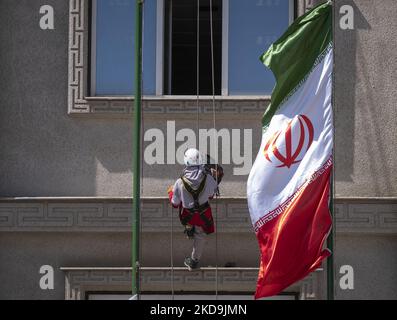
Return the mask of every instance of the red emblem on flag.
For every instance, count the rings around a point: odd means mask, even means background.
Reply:
[[[278,167],[285,167],[289,168],[293,165],[301,161],[303,156],[302,151],[306,152],[310,147],[313,141],[314,131],[313,124],[307,116],[303,115],[298,115],[290,120],[287,126],[284,130],[276,131],[272,137],[268,141],[264,149],[265,158],[272,163],[271,156],[272,155],[282,163],[276,166]],[[285,148],[281,148],[284,144]],[[301,155],[299,160],[297,159]],[[293,134],[298,136],[293,136]]]

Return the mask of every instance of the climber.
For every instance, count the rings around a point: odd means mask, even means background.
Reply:
[[[185,167],[181,176],[174,185],[168,188],[168,193],[171,204],[175,208],[179,208],[179,218],[185,229],[184,232],[188,238],[193,240],[193,249],[190,257],[185,258],[184,263],[190,271],[194,269],[198,268],[198,264],[203,252],[206,240],[206,235],[213,233],[215,230],[211,208],[208,201],[219,194],[218,186],[223,176],[223,170],[221,166],[209,163],[210,158],[207,156],[204,162],[204,158],[197,149],[191,148],[186,151],[184,155],[184,161]]]

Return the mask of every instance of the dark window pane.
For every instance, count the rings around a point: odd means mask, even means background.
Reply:
[[[96,13],[96,40],[95,83],[95,95],[132,95],[134,87],[134,45],[135,13],[135,0],[97,0],[96,3],[97,8]],[[155,94],[156,76],[156,0],[145,0],[144,19],[145,23],[144,30],[143,65],[143,94]]]
[[[164,90],[166,94],[183,95],[195,95],[197,90],[197,0],[173,0],[166,3],[165,36],[165,47]],[[200,0],[200,13],[199,62],[200,66],[199,73],[200,79],[199,86],[201,95],[212,95],[211,56],[210,10],[210,0]],[[213,7],[214,69],[215,79],[215,94],[220,94],[221,90],[222,24],[222,0],[213,0]]]

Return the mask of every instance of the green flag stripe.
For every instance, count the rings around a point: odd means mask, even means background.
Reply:
[[[323,59],[325,55],[332,47],[332,8],[331,4],[326,3],[317,6],[296,20],[287,30],[260,58],[264,65],[271,69],[276,79],[276,85],[272,92],[271,103],[264,114],[262,120],[263,128],[267,127],[271,119],[279,107],[299,88],[316,65]]]

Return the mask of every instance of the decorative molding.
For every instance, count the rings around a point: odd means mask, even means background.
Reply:
[[[118,268],[75,268],[60,268],[65,274],[65,300],[80,300],[85,299],[87,293],[92,292],[131,291],[131,268],[126,267]],[[171,292],[172,284],[175,292],[189,291],[194,292],[213,292],[216,279],[216,268],[202,268],[197,271],[189,272],[186,268],[176,267],[172,269],[168,267],[164,268],[160,267],[143,267],[141,270],[141,290],[148,293],[153,292],[157,293],[162,292],[167,293]],[[258,272],[258,268],[218,268],[217,272],[218,292],[232,292],[253,293],[255,290]],[[283,291],[298,295],[300,299],[321,299],[319,280],[323,272],[320,268],[302,280]]]
[[[358,233],[386,233],[397,234],[397,203],[376,203],[371,202],[363,203],[362,202],[358,203],[354,202],[352,203],[344,202],[344,203],[335,203],[335,215],[337,222],[337,232]]]
[[[179,117],[184,115],[191,119],[191,116],[197,114],[197,102],[195,97],[185,96],[143,96],[142,106],[144,113],[150,115],[151,118],[168,116]],[[234,117],[241,119],[241,115],[244,114],[246,119],[256,119],[263,114],[270,102],[270,97],[252,97],[246,96],[242,97],[220,96],[215,97],[215,108],[218,119]],[[89,106],[88,112],[95,115],[106,116],[130,116],[133,112],[133,98],[101,97],[87,97],[86,100]],[[208,118],[213,116],[212,98],[207,97],[202,97],[199,102],[199,112],[202,118]]]
[[[87,0],[69,0],[69,50],[68,55],[69,59],[68,82],[68,113],[85,113],[89,112],[89,106],[85,98],[87,90],[88,51],[88,12]]]
[[[89,199],[83,198],[30,198],[26,199],[0,199],[0,232],[18,232],[27,231],[46,232],[50,231],[69,232],[131,232],[131,222],[132,200],[127,198]],[[397,199],[348,199],[335,199],[336,233],[397,234]],[[218,233],[252,233],[252,228],[245,198],[218,198],[216,215],[218,223]],[[142,232],[169,232],[171,224],[171,215],[174,226],[179,226],[178,214],[176,209],[171,208],[167,198],[142,198]]]
[[[296,284],[299,288],[299,299],[302,300],[317,300],[324,299],[324,298],[321,285],[321,278],[324,272],[321,268],[315,272],[310,273],[310,274],[305,278]],[[292,290],[289,288],[287,288],[287,290]]]
[[[43,199],[31,202],[26,200],[6,201],[0,200],[0,231],[18,232],[23,231],[36,231],[40,232],[53,231],[63,231],[122,232],[131,232],[131,222],[132,200],[122,199],[118,200],[87,200],[77,199],[68,201]],[[171,215],[174,226],[179,226],[178,212],[169,205],[168,198],[151,198],[142,200],[142,232],[169,232],[171,224]],[[218,232],[251,232],[251,225],[246,202],[239,199],[223,199],[218,201],[217,217],[218,221]]]

